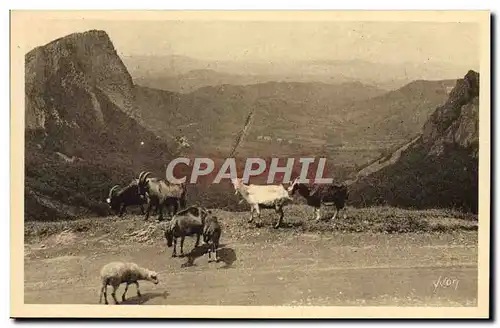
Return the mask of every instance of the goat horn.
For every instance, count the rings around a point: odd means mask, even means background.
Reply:
[[[142,177],[143,182],[145,182],[147,177],[152,173],[148,171],[148,172],[145,173]]]
[[[110,190],[109,194],[109,198],[111,198],[113,194],[114,191],[118,188],[119,188],[119,185],[114,185]]]
[[[140,182],[143,175],[146,171],[141,171],[138,178],[139,182]]]

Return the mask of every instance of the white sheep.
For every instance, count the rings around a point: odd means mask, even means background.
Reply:
[[[152,282],[156,285],[159,282],[157,272],[141,267],[134,263],[130,262],[111,262],[102,267],[100,273],[102,285],[101,287],[100,294],[99,303],[102,303],[102,297],[104,294],[105,304],[108,304],[107,295],[107,286],[110,285],[113,287],[112,297],[117,305],[116,292],[121,283],[126,283],[125,291],[122,296],[122,301],[125,301],[125,297],[130,284],[135,284],[137,288],[137,296],[141,296],[139,288],[139,280],[144,280]]]
[[[242,179],[234,178],[232,182],[235,189],[235,194],[240,194],[247,202],[251,206],[249,223],[253,221],[254,211],[256,212],[260,221],[260,209],[274,209],[280,216],[274,227],[278,228],[281,224],[284,216],[283,209],[284,206],[293,201],[288,192],[282,185],[245,185]]]

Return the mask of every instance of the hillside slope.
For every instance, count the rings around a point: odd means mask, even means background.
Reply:
[[[149,127],[156,133],[166,138],[172,138],[172,131],[187,137],[193,147],[193,152],[214,154],[221,151],[227,153],[234,141],[234,137],[241,128],[251,110],[256,112],[255,119],[246,141],[255,141],[259,135],[269,136],[275,140],[279,138],[286,141],[278,145],[259,143],[258,148],[265,154],[275,153],[277,148],[280,153],[297,152],[298,140],[303,139],[309,147],[308,151],[313,151],[315,144],[320,147],[325,141],[325,134],[340,118],[336,116],[336,109],[355,100],[362,100],[382,94],[382,90],[359,83],[349,83],[333,85],[321,83],[303,83],[270,82],[243,86],[233,85],[223,85],[215,87],[205,87],[188,94],[184,94],[136,86],[136,100],[140,107],[145,126]],[[243,153],[250,154],[255,150],[247,143],[240,149]],[[317,129],[311,129],[310,125],[315,125]],[[288,141],[294,143],[291,147]]]
[[[458,208],[477,213],[478,199],[478,160],[479,128],[479,74],[471,69],[462,79],[458,79],[445,104],[436,108],[424,125],[421,136],[418,140],[402,153],[400,158],[395,162],[358,179],[351,187],[351,204],[361,206],[379,204],[387,204],[395,206],[425,208],[433,207]]]
[[[81,214],[106,212],[106,206],[103,202],[111,185],[128,183],[144,166],[153,170],[169,157],[169,149],[163,141],[138,123],[140,114],[135,105],[132,80],[106,33],[102,31],[90,31],[69,35],[32,50],[25,57],[25,108],[26,118],[25,135],[26,139],[25,158],[26,182],[25,186],[26,198],[25,216],[26,220],[74,217]]]
[[[379,89],[359,83],[347,83],[337,84],[272,82],[250,85],[225,85],[201,88],[189,94],[184,94],[136,86],[136,98],[144,124],[158,135],[167,138],[182,135],[188,138],[193,153],[211,155],[220,153],[226,155],[233,144],[235,136],[242,127],[247,116],[251,111],[255,112],[254,120],[239,153],[247,156],[279,154],[286,155],[307,155],[312,154],[334,156],[339,160],[339,164],[351,165],[365,162],[363,151],[370,151],[376,158],[380,151],[402,144],[416,135],[433,109],[446,101],[452,81],[417,81],[397,90],[386,93]]]
[[[346,120],[346,124],[356,126],[359,131],[363,133],[363,139],[367,140],[400,139],[408,140],[420,133],[422,127],[436,107],[444,103],[448,97],[449,91],[454,85],[456,80],[446,80],[428,81],[418,80],[410,83],[396,90],[388,92],[377,97],[354,103],[343,111]]]

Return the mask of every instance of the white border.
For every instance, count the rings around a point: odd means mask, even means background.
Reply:
[[[82,3],[78,3],[66,1],[47,1],[23,1],[1,2],[10,4],[9,9],[132,9],[380,9],[461,9],[489,9],[496,13],[495,6],[499,1],[462,1],[454,0],[444,5],[435,1],[427,1],[423,0],[411,2],[407,1],[355,1],[328,3],[316,0],[300,1],[277,1],[265,0],[241,1],[237,4],[232,1],[184,1],[165,3],[158,2],[160,6],[152,6],[155,2],[144,0],[139,2],[135,1],[116,1],[105,4],[101,1],[94,1],[88,0]],[[9,55],[9,46],[2,59],[5,64],[2,73],[5,83],[3,100],[6,104],[5,108],[1,113],[2,117],[1,121],[5,126],[1,131],[4,135],[0,140],[3,149],[9,149],[10,156],[9,105],[10,90],[6,87],[10,85],[8,60]],[[5,228],[1,230],[4,234],[2,251],[5,260],[9,259],[10,239],[7,223],[5,223]],[[9,23],[7,7],[3,12],[2,36],[4,40],[4,44],[8,44],[9,36]],[[10,175],[9,167],[10,163],[9,156],[4,156],[2,175],[4,185],[9,185]],[[10,197],[5,187],[5,192],[1,198],[2,204],[1,208],[10,211]],[[4,296],[4,307],[7,311],[2,318],[9,318],[9,298]],[[9,281],[9,271],[0,270],[4,283]],[[111,324],[106,322],[94,323],[103,326]],[[51,322],[39,323],[49,326]],[[8,217],[4,216],[4,222],[8,222]],[[497,222],[495,232],[499,231]],[[434,323],[418,323],[422,324],[431,325]],[[497,198],[491,204],[498,203]],[[494,93],[498,93],[495,85]],[[346,323],[334,322],[338,325]],[[136,7],[137,3],[143,7]],[[170,325],[177,324],[171,321]],[[494,129],[491,136],[494,137]],[[496,306],[498,311],[498,300]],[[144,324],[138,322],[133,324]],[[14,324],[11,320],[9,324]],[[498,282],[496,286],[498,291]],[[495,221],[496,217],[491,220]]]

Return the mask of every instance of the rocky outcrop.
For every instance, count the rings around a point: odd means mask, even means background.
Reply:
[[[75,33],[53,41],[43,46],[37,47],[25,55],[26,128],[31,129],[47,129],[50,122],[57,125],[78,126],[78,122],[83,116],[91,124],[101,125],[105,124],[99,97],[105,96],[110,101],[130,117],[137,118],[139,114],[134,105],[132,79],[124,66],[107,34],[103,31],[92,30],[84,33]]]
[[[431,155],[443,155],[445,147],[471,148],[472,152],[471,155],[477,157],[477,153],[479,137],[479,74],[471,69],[462,80],[458,80],[456,86],[451,92],[448,100],[444,105],[437,108],[423,127],[423,132],[422,137],[425,144],[429,149]]]
[[[403,152],[397,161],[388,165],[383,165],[380,170],[374,170],[371,174],[359,179],[351,185],[351,204],[362,206],[386,204],[396,206],[418,208],[440,207],[451,208],[458,208],[476,213],[478,204],[478,156],[479,134],[479,74],[471,70],[462,78],[457,81],[446,102],[432,113],[423,128],[421,136],[416,143]]]

